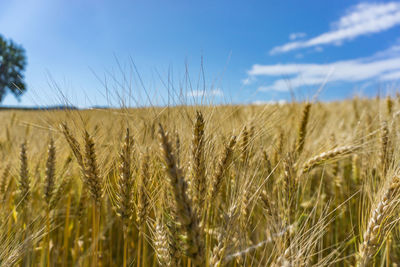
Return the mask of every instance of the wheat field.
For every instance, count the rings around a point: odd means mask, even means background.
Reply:
[[[48,111],[1,111],[0,160],[0,266],[293,266],[397,266],[400,262],[399,208],[400,189],[399,151],[400,97],[378,98],[372,99],[355,98],[338,102],[299,102],[253,106],[189,106],[118,109]]]

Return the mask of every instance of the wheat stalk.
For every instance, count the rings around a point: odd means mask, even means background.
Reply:
[[[21,204],[20,204],[22,209],[25,209],[28,202],[29,202],[30,198],[31,189],[30,186],[30,179],[28,169],[28,161],[26,151],[26,143],[22,143],[20,149],[20,167],[19,184],[20,192]]]
[[[197,110],[195,123],[193,129],[193,134],[191,152],[191,174],[189,188],[191,194],[191,198],[193,202],[196,212],[200,218],[201,215],[201,211],[203,207],[205,199],[206,193],[206,178],[204,156],[205,141],[204,130],[205,124],[203,116],[201,112]]]
[[[325,162],[336,158],[350,153],[354,151],[357,147],[352,145],[348,145],[350,146],[344,146],[340,147],[327,151],[324,152],[313,157],[309,159],[303,164],[302,171],[304,173],[308,172],[314,168],[324,163]]]
[[[396,173],[391,179],[390,183],[387,189],[384,191],[382,196],[374,209],[373,209],[369,219],[367,227],[363,235],[363,241],[360,247],[358,257],[357,266],[362,267],[366,266],[369,264],[377,250],[384,241],[386,233],[389,231],[391,221],[389,220],[393,215],[393,209],[397,206],[398,200],[398,196],[400,185],[400,177]]]
[[[296,145],[296,150],[297,154],[299,154],[303,151],[305,140],[305,139],[307,132],[307,126],[309,118],[309,115],[311,107],[311,103],[307,102],[305,106],[304,106],[300,123],[297,136]]]
[[[1,195],[2,199],[5,199],[6,190],[6,186],[9,179],[11,165],[9,164],[7,164],[3,171],[0,182],[0,197]]]
[[[45,177],[44,196],[46,203],[49,204],[52,198],[54,192],[55,178],[55,164],[56,152],[54,144],[54,139],[50,138],[48,149],[48,155],[46,163]]]
[[[388,159],[389,139],[389,130],[386,122],[384,120],[381,125],[381,134],[380,143],[381,147],[380,154],[380,160],[382,176],[385,176],[386,174],[387,169],[389,160]]]
[[[147,152],[142,158],[141,170],[139,178],[138,194],[137,217],[137,222],[139,227],[139,231],[143,233],[143,228],[147,218],[149,211],[149,204],[150,206],[147,190],[148,184],[151,177],[150,178],[149,165],[149,156]]]
[[[225,175],[229,168],[229,165],[231,161],[233,153],[233,150],[236,143],[236,136],[232,136],[228,144],[226,145],[222,155],[219,160],[217,166],[217,168],[214,174],[211,179],[211,184],[209,193],[209,197],[210,201],[212,201],[217,197],[221,187],[223,180],[224,175]]]
[[[177,167],[175,157],[172,151],[172,147],[168,138],[168,136],[164,131],[161,125],[159,125],[159,137],[161,150],[165,165],[165,171],[167,175],[167,179],[169,186],[173,193],[174,204],[173,205],[176,216],[179,223],[178,227],[181,231],[183,235],[182,238],[185,244],[184,251],[192,260],[196,266],[202,266],[204,262],[204,242],[201,234],[200,233],[200,229],[196,214],[193,211],[191,202],[186,192],[187,186],[186,182],[179,168]]]
[[[124,140],[123,146],[119,155],[120,159],[120,173],[117,185],[116,204],[116,210],[117,214],[122,220],[124,224],[124,227],[127,227],[128,221],[132,216],[133,212],[133,190],[134,182],[132,170],[131,163],[133,148],[133,139],[130,133],[129,128],[126,128],[126,134]]]
[[[99,175],[99,171],[98,167],[94,141],[86,130],[84,135],[85,149],[85,153],[84,162],[85,170],[84,181],[88,188],[90,193],[97,207],[100,208],[103,193],[102,182],[101,176]]]

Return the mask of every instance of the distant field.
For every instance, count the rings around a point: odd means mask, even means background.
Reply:
[[[6,266],[209,266],[386,266],[400,262],[398,211],[400,181],[399,170],[399,98],[357,99],[328,103],[294,103],[258,106],[225,106],[125,109],[21,111],[17,110],[0,110],[0,196],[2,203],[0,210],[0,265]]]

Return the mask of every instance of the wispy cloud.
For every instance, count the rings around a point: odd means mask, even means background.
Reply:
[[[396,71],[388,73],[384,75],[382,75],[381,80],[400,80],[400,70],[398,71]]]
[[[189,97],[210,97],[214,96],[215,97],[219,97],[223,96],[223,91],[219,89],[216,89],[212,90],[195,90],[191,91],[186,94]]]
[[[302,32],[298,32],[296,33],[292,33],[289,35],[289,39],[293,41],[294,40],[306,37],[306,33]]]
[[[353,39],[360,36],[376,33],[389,29],[400,24],[400,2],[389,2],[387,3],[361,3],[349,9],[337,22],[333,23],[332,29],[313,38],[302,41],[295,41],[287,43],[281,46],[277,46],[270,51],[270,54],[282,53],[298,49],[323,45],[332,44],[340,45],[342,42]]]
[[[255,76],[249,76],[246,78],[241,80],[242,84],[245,85],[249,85],[253,83],[253,81],[254,83],[256,79]]]
[[[287,64],[261,65],[255,64],[248,72],[249,77],[257,76],[276,77],[275,81],[268,85],[259,87],[259,91],[286,91],[303,86],[312,85],[320,85],[326,82],[356,82],[365,81],[373,79],[386,81],[400,79],[400,55],[395,53],[389,53],[386,51],[393,51],[393,47],[389,49],[376,54],[375,56],[350,60],[339,61],[323,64],[297,64],[291,63]],[[288,77],[285,79],[280,77]],[[385,57],[380,56],[385,54]]]
[[[244,78],[246,79],[242,79],[241,81],[243,85],[249,85],[251,83],[251,79],[249,78]]]

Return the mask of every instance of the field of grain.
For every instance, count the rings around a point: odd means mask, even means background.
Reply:
[[[400,192],[399,149],[400,98],[383,99],[355,99],[332,103],[306,102],[258,106],[184,106],[167,108],[49,111],[0,111],[0,118],[0,200],[0,266],[319,266],[394,266],[400,263],[399,206]]]

